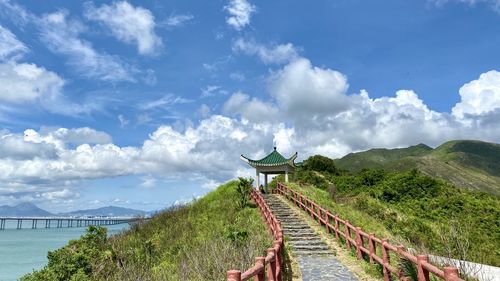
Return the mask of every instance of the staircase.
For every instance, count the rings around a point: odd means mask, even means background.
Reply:
[[[328,280],[351,281],[358,280],[352,272],[351,272],[337,260],[332,251],[325,242],[323,242],[318,234],[292,209],[281,200],[278,195],[272,194],[264,194],[263,197],[273,213],[280,222],[287,242],[291,247],[294,254],[297,258],[301,271],[303,281],[316,280]]]
[[[291,209],[275,195],[271,195],[265,194],[264,197],[272,212],[281,223],[284,235],[288,238],[288,243],[292,248],[296,255],[306,255],[329,254],[333,253],[329,248],[326,243],[324,243],[311,227],[306,223]]]

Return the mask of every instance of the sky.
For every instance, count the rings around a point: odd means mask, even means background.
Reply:
[[[316,154],[336,158],[352,152],[378,147],[394,148],[424,143],[434,147],[448,140],[468,138],[500,143],[500,0],[420,0],[402,1],[320,0],[311,2],[283,0],[269,1],[245,0],[189,1],[0,1],[0,205],[31,202],[50,211],[58,212],[112,205],[147,210],[156,210],[198,198],[222,183],[240,176],[254,176],[254,171],[239,159],[241,153],[255,160],[271,152],[274,145],[286,158],[298,151],[299,161]]]

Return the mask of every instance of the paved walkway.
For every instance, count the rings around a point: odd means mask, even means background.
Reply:
[[[351,272],[337,260],[332,251],[327,244],[323,242],[318,234],[289,207],[277,197],[279,195],[264,195],[265,200],[283,227],[284,235],[288,237],[288,243],[292,248],[300,267],[303,281],[331,280],[342,281],[353,281],[358,280],[352,272]]]

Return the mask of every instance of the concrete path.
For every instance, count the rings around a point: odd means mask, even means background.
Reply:
[[[352,272],[351,272],[337,260],[332,251],[327,244],[323,242],[318,234],[289,207],[278,198],[277,195],[264,195],[266,202],[281,224],[283,228],[284,234],[288,239],[288,243],[292,248],[293,253],[297,258],[302,275],[303,281],[322,280],[353,281],[358,280]]]

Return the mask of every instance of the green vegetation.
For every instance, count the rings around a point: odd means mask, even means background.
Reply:
[[[458,187],[462,187],[474,190],[484,191],[496,195],[500,195],[500,144],[477,141],[470,141],[462,140],[447,142],[438,147],[433,149],[423,144],[406,148],[394,149],[373,149],[362,152],[349,154],[342,158],[334,161],[339,168],[348,170],[352,172],[358,172],[364,169],[383,169],[396,172],[407,171],[417,169],[426,175],[447,181]]]
[[[308,159],[297,171],[290,186],[306,195],[320,204],[368,232],[375,232],[377,236],[390,238],[396,244],[400,243],[416,249],[421,252],[425,252],[499,266],[500,262],[500,251],[497,246],[500,245],[500,199],[492,194],[457,188],[441,180],[430,177],[414,169],[402,172],[389,172],[378,169],[365,169],[353,174],[324,172],[327,171],[338,171],[338,168],[321,169],[324,171],[313,170],[307,165]],[[283,178],[277,177],[272,184]]]
[[[210,280],[223,280],[228,269],[246,269],[253,266],[255,256],[265,256],[265,249],[271,246],[272,239],[269,235],[257,208],[248,201],[244,207],[240,205],[241,195],[237,190],[239,182],[234,181],[226,184],[202,198],[186,206],[178,207],[155,216],[151,221],[132,226],[130,230],[118,235],[107,238],[105,229],[100,227],[89,227],[88,232],[79,239],[71,241],[64,247],[48,254],[49,264],[43,269],[23,277],[22,281],[41,280],[47,281],[56,280]],[[243,186],[249,183],[246,179]]]

